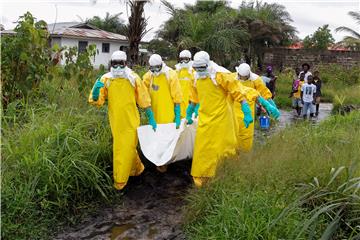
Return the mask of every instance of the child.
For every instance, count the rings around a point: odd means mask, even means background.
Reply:
[[[313,83],[313,76],[311,75],[309,75],[306,83],[303,84],[301,90],[301,95],[303,106],[303,118],[306,119],[308,110],[310,110],[310,117],[311,119],[314,115],[314,107],[313,105],[315,97],[316,91],[316,87]]]
[[[314,74],[313,82],[316,87],[316,93],[315,97],[316,109],[315,116],[317,117],[319,113],[319,103],[320,105],[321,92],[322,82],[319,75],[319,71],[315,71]]]
[[[295,68],[295,76],[293,80],[291,91],[289,97],[289,98],[293,97],[293,93],[297,91],[298,85],[300,80],[299,78],[300,72],[300,68],[296,67],[298,68]]]
[[[304,83],[304,79],[305,75],[303,72],[301,75],[300,73],[300,78],[295,85],[293,89],[292,94],[293,99],[292,102],[293,108],[296,112],[299,117],[301,115],[302,105],[301,92],[302,86]]]

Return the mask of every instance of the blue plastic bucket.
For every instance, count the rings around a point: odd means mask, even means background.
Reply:
[[[267,116],[261,116],[260,119],[260,128],[265,130],[270,128],[270,118]]]

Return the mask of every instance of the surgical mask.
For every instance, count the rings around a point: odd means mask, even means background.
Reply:
[[[180,62],[179,64],[180,68],[189,68],[190,66],[190,62]]]
[[[126,76],[125,67],[118,66],[116,67],[111,67],[111,69],[110,69],[112,74],[114,77],[118,77],[125,78]]]
[[[206,70],[204,71],[199,72],[201,71],[197,72],[196,73],[198,78],[205,78],[209,76],[209,72]]]

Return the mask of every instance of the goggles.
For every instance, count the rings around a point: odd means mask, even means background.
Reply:
[[[126,61],[118,60],[113,60],[115,61],[111,61],[111,67],[116,68],[118,67],[123,68],[126,66]]]
[[[194,67],[193,65],[194,70],[198,72],[205,72],[207,70],[208,66],[206,65],[202,65],[204,66],[200,66]]]
[[[179,61],[181,63],[189,63],[190,61],[190,59],[188,58],[180,58]]]
[[[160,72],[162,68],[162,65],[157,65],[155,66],[150,66],[149,69],[152,73]]]

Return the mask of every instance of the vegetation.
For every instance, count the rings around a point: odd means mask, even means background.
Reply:
[[[320,77],[323,83],[322,88],[322,102],[335,102],[335,112],[340,106],[341,100],[339,103],[338,99],[344,99],[342,102],[342,107],[350,105],[360,106],[360,92],[357,91],[360,85],[360,68],[356,66],[350,69],[347,69],[338,65],[323,65],[316,68],[320,73]],[[291,108],[291,98],[288,97],[291,89],[293,79],[295,74],[293,69],[288,68],[279,74],[276,86],[277,86],[276,96],[275,100],[278,105],[282,108]],[[311,72],[316,70],[310,69]]]
[[[336,30],[337,32],[344,31],[350,34],[349,36],[344,37],[344,38],[341,43],[353,50],[360,50],[360,32],[357,32],[357,31],[345,26],[343,26],[336,28]],[[358,25],[360,25],[360,12],[350,11],[348,14],[355,20]]]
[[[247,156],[243,155],[237,156],[231,159],[226,159],[219,171],[218,177],[205,188],[192,191],[188,198],[186,231],[188,239],[353,239],[360,234],[359,224],[360,198],[359,194],[360,182],[360,112],[354,112],[344,117],[334,116],[317,126],[302,123],[295,127],[289,128],[272,137],[265,145],[257,144],[254,153]]]
[[[124,35],[125,34],[124,30],[125,24],[124,25],[124,20],[119,17],[123,14],[121,13],[123,12],[112,15],[107,12],[105,17],[104,18],[98,17],[100,16],[95,16],[89,19],[86,19],[85,22],[95,26],[103,30],[107,31]]]
[[[177,50],[168,42],[164,40],[154,39],[150,41],[148,46],[147,48],[150,52],[159,54],[162,58],[167,59],[177,59]]]
[[[2,104],[5,106],[17,98],[26,97],[31,89],[36,88],[45,77],[47,72],[47,68],[50,64],[51,50],[48,45],[48,39],[47,24],[43,21],[36,21],[31,14],[28,12],[19,18],[18,24],[14,30],[17,34],[18,37],[8,36],[2,36],[1,51],[1,71],[2,93]]]
[[[125,2],[130,8],[131,14],[129,18],[129,22],[124,28],[124,32],[129,42],[129,46],[128,57],[129,61],[133,64],[137,64],[139,55],[139,45],[141,40],[144,36],[150,30],[146,30],[148,20],[144,16],[144,7],[148,0],[130,0]]]
[[[193,53],[199,50],[206,50],[216,62],[227,67],[235,63],[241,58],[245,58],[248,62],[258,60],[261,64],[262,56],[262,48],[272,46],[279,46],[290,44],[295,35],[295,29],[290,24],[292,21],[289,14],[282,5],[257,2],[253,2],[249,3],[243,2],[239,9],[234,9],[229,6],[228,2],[224,1],[198,1],[193,5],[185,5],[185,9],[176,9],[169,1],[162,1],[171,17],[168,21],[166,21],[158,32],[158,36],[169,42],[179,50],[188,49]]]
[[[333,37],[329,28],[328,29],[329,25],[325,25],[321,27],[320,27],[315,31],[313,35],[306,36],[303,41],[304,47],[304,48],[321,49],[326,50],[330,45],[334,43],[335,39]]]
[[[86,97],[78,91],[76,78],[63,83],[58,76],[52,81],[43,81],[37,90],[32,92],[27,101],[17,100],[9,104],[2,117],[2,186],[1,190],[2,202],[2,237],[9,239],[34,239],[38,238],[51,229],[54,223],[63,221],[72,222],[82,209],[93,206],[97,200],[109,200],[113,194],[111,172],[112,160],[111,135],[107,120],[107,110],[100,111],[88,106]],[[90,92],[89,82],[84,92]]]
[[[89,60],[95,50],[92,45],[83,53],[79,54],[76,48],[64,49],[50,48],[42,34],[46,35],[46,31],[39,26],[46,26],[45,22],[38,25],[30,13],[26,13],[20,20],[16,29],[17,35],[4,39],[2,57],[2,75],[4,108],[2,108],[2,159],[1,163],[2,181],[1,193],[2,223],[2,237],[8,239],[40,239],[59,222],[72,222],[82,209],[93,206],[98,201],[110,200],[114,193],[111,176],[112,157],[110,129],[108,125],[106,109],[99,111],[87,105],[87,97],[96,75]],[[64,50],[65,59],[64,67],[53,65],[50,56],[52,51],[58,52]]]

